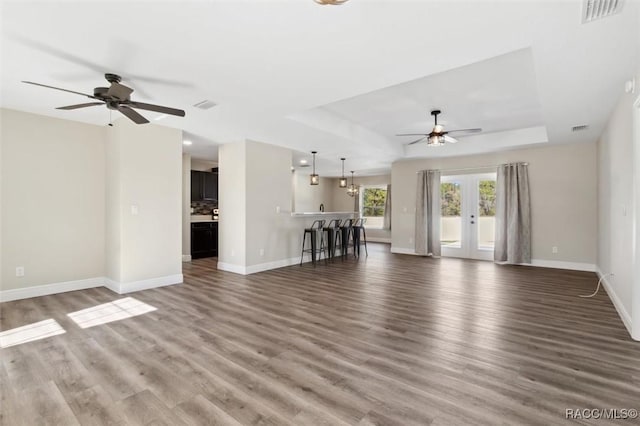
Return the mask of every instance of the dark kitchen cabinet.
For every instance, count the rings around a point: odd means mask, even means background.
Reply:
[[[218,196],[218,174],[214,173],[204,172],[204,186],[203,188],[204,200],[216,200],[217,202]]]
[[[217,201],[218,197],[218,176],[217,167],[211,172],[198,171],[192,170],[191,173],[191,201]]]
[[[191,255],[192,259],[204,258],[209,257],[214,257],[218,255],[218,222],[198,222],[191,224]]]

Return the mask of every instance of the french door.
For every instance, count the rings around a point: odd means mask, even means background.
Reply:
[[[442,256],[467,258],[485,260],[493,260],[495,228],[495,193],[496,173],[486,173],[482,174],[446,176],[441,176],[441,248]]]

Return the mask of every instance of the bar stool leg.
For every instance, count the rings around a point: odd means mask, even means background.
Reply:
[[[368,258],[367,242],[366,235],[366,231],[364,227],[362,229],[363,237],[363,241],[366,255]]]
[[[312,263],[314,267],[316,264],[316,231],[312,229],[311,234],[311,251]]]
[[[301,253],[300,266],[302,266],[303,262],[304,250],[306,238],[306,232],[304,232],[303,238],[302,249]]]

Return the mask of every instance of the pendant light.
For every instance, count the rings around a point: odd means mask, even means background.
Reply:
[[[354,185],[354,171],[351,171],[351,186],[350,184],[347,190],[347,194],[352,197],[356,196],[358,193],[358,187]]]
[[[316,164],[315,159],[317,152],[318,151],[312,151],[313,159],[313,168],[312,173],[310,176],[310,185],[319,185],[319,176],[320,175],[316,174],[315,165]]]
[[[342,164],[342,176],[339,180],[339,187],[342,188],[346,188],[347,186],[347,179],[344,175],[344,166],[345,158],[341,158]]]

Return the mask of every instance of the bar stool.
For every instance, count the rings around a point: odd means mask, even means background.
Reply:
[[[324,226],[326,222],[325,220],[315,220],[309,228],[305,228],[303,238],[300,265],[301,266],[303,262],[304,253],[311,253],[311,257],[314,267],[316,263],[316,252],[320,256],[326,248],[324,244]],[[310,241],[311,247],[305,250],[305,245],[307,234],[310,234]],[[320,238],[320,243],[319,248],[317,238],[319,234]],[[325,251],[325,262],[327,257]]]
[[[340,245],[341,247],[342,242],[340,226],[342,221],[339,219],[332,219],[327,226],[322,230],[327,232],[327,243],[329,259],[335,257],[336,251],[336,246]]]
[[[358,218],[353,225],[354,255],[360,256],[360,247],[361,243],[364,243],[365,253],[368,258],[367,242],[366,237],[366,230],[365,226],[367,218]]]
[[[353,244],[353,240],[354,234],[353,227],[354,219],[345,219],[341,224],[340,228],[341,238],[341,256],[344,258],[348,253],[350,239]]]

